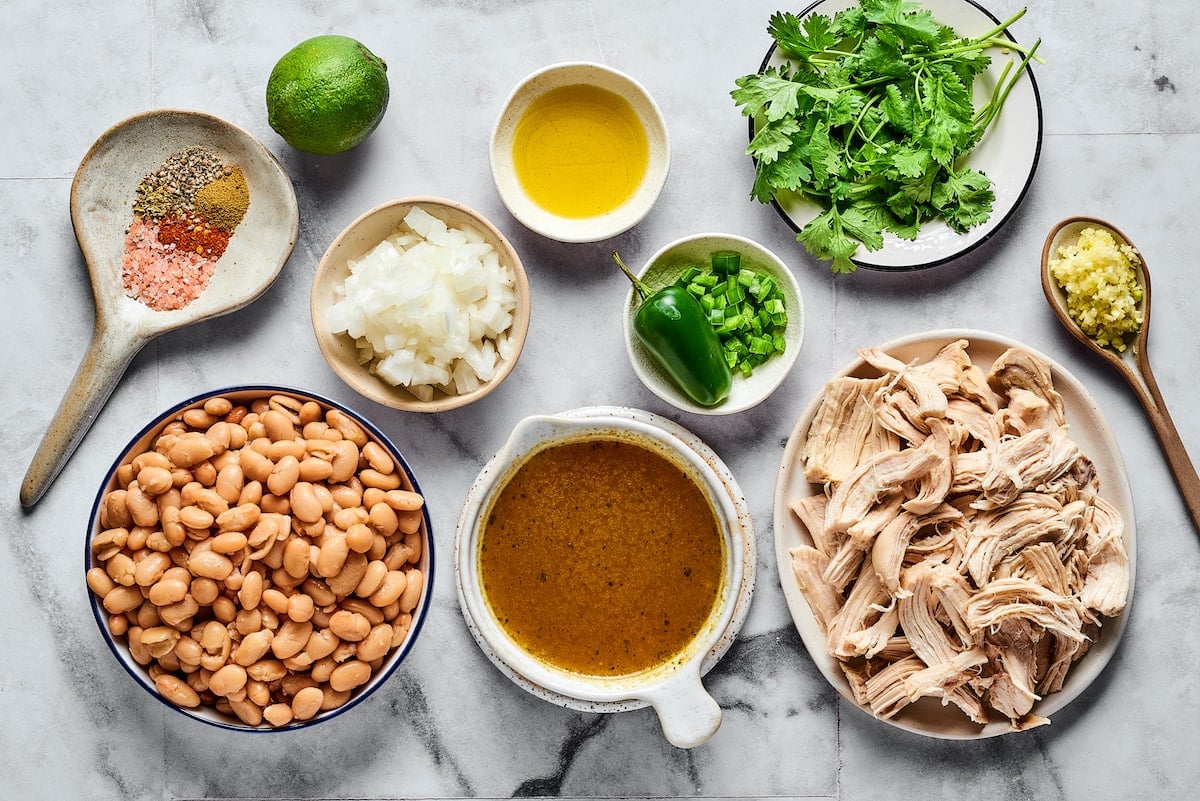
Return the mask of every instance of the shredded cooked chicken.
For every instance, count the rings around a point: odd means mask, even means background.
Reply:
[[[997,714],[1019,730],[1049,722],[1032,711],[1038,699],[1061,688],[1070,665],[1085,653],[1103,621],[1124,609],[1130,581],[1122,518],[1099,494],[1097,471],[1069,436],[1061,396],[1053,389],[1050,366],[1026,348],[1011,348],[1000,356],[986,374],[970,360],[967,341],[958,339],[925,363],[906,364],[877,348],[860,351],[865,362],[883,374],[878,378],[839,377],[829,383],[800,451],[806,478],[824,491],[789,504],[814,543],[791,549],[793,572],[859,704],[885,719],[925,696],[956,706],[980,726]]]

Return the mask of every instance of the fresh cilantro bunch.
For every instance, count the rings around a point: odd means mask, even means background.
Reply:
[[[979,142],[1041,42],[1026,49],[1004,36],[1004,31],[1025,13],[1024,9],[982,36],[965,38],[935,20],[930,11],[909,0],[860,0],[860,4],[829,16],[814,14],[803,19],[780,11],[770,18],[768,30],[787,63],[739,78],[731,95],[743,114],[756,119],[756,131],[747,150],[757,165],[752,197],[766,204],[780,192],[798,192],[818,202],[824,211],[803,227],[796,239],[815,257],[832,261],[833,272],[848,273],[856,270],[851,258],[861,242],[869,251],[881,249],[885,230],[905,239],[915,239],[923,222],[938,217],[959,234],[989,219],[995,195],[989,177],[962,164],[963,157]],[[1023,59],[1014,71],[1008,61],[988,102],[976,110],[972,101],[973,81],[990,66],[989,49],[1002,48],[1020,53]]]

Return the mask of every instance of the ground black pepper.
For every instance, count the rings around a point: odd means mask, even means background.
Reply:
[[[156,171],[145,176],[137,188],[133,209],[136,214],[156,221],[170,214],[181,216],[187,215],[194,211],[196,194],[200,189],[225,175],[225,167],[220,157],[207,148],[200,146],[193,146],[168,157]]]

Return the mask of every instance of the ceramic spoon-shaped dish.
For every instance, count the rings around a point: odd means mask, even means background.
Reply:
[[[1089,227],[1108,230],[1118,242],[1135,247],[1131,240],[1114,226],[1102,220],[1088,217],[1071,217],[1057,224],[1048,235],[1043,249],[1041,276],[1044,294],[1062,325],[1078,340],[1113,366],[1132,388],[1145,411],[1163,450],[1194,525],[1200,531],[1200,480],[1168,411],[1151,369],[1147,347],[1150,324],[1151,294],[1150,278],[1143,257],[1135,267],[1138,281],[1143,290],[1141,309],[1143,317],[1140,329],[1123,353],[1100,345],[1085,333],[1069,315],[1065,293],[1050,273],[1050,261],[1057,257],[1060,247],[1071,244],[1078,239],[1082,230]]]
[[[95,320],[92,338],[81,363],[29,467],[20,490],[20,501],[26,508],[38,502],[95,419],[134,356],[150,340],[163,333],[238,309],[259,297],[272,284],[292,252],[298,229],[298,208],[292,183],[274,156],[249,133],[221,119],[198,112],[166,109],[148,112],[126,119],[105,132],[86,154],[73,181],[70,205],[74,231],[88,268],[94,296]],[[122,273],[125,232],[133,220],[132,207],[138,184],[173,154],[194,145],[205,146],[228,164],[240,166],[249,187],[250,203],[207,287],[196,300],[178,310],[157,311],[126,294]]]

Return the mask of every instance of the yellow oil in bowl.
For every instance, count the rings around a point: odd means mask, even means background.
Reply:
[[[545,211],[562,217],[578,219],[598,216],[614,210],[631,198],[647,173],[650,149],[647,133],[632,105],[618,94],[595,86],[579,84],[557,87],[534,99],[519,119],[513,135],[513,161],[517,179],[525,193]]]

